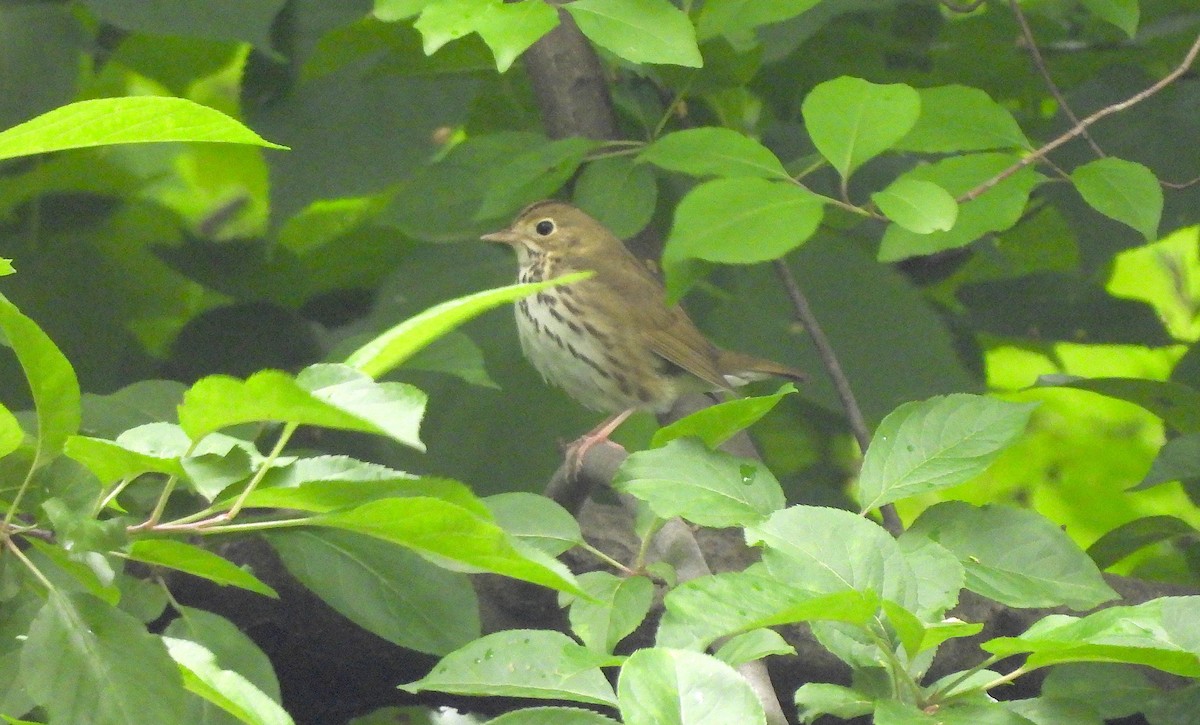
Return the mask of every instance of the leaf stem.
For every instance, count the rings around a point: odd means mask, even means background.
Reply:
[[[299,426],[299,423],[289,422],[284,427],[275,445],[249,483],[225,515],[226,519],[232,519],[240,512],[249,496],[253,492],[282,453],[285,446]]]
[[[626,574],[631,575],[636,571],[627,566],[586,542],[582,542],[579,546],[610,566]]]
[[[24,555],[20,548],[11,537],[6,536],[4,540],[5,545],[31,572],[49,591],[56,591],[56,587],[36,566],[29,558]]]

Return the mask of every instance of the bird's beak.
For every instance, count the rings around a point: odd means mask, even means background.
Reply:
[[[511,229],[502,230],[482,235],[480,240],[507,244],[515,246],[519,243],[520,239],[516,232]]]

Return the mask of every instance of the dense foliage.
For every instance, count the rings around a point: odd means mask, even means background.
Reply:
[[[240,0],[233,2],[52,1],[0,3],[0,255],[0,330],[11,352],[0,365],[0,714],[12,723],[389,722],[412,693],[551,699],[550,706],[480,705],[499,724],[758,723],[868,716],[881,723],[1087,723],[1135,715],[1153,723],[1189,722],[1200,694],[1200,555],[1200,364],[1192,346],[1200,331],[1200,102],[1200,11],[1191,0],[890,1],[886,0],[520,0]],[[814,381],[726,401],[659,428],[642,415],[619,434],[629,451],[611,485],[637,504],[630,557],[595,548],[570,512],[540,495],[566,440],[595,421],[521,361],[510,316],[491,311],[539,288],[512,284],[513,259],[476,238],[544,196],[568,197],[659,263],[668,289],[719,343],[807,368]],[[317,647],[285,662],[223,596],[293,599],[299,585],[392,650],[440,657],[411,676],[383,671],[388,693],[342,703],[317,680],[280,680],[309,658],[350,681],[366,678],[345,652]],[[564,627],[536,616],[484,635],[492,588],[476,589],[485,572],[559,594]],[[734,533],[757,553],[746,567],[709,573],[660,537],[691,537],[677,522]],[[787,670],[802,639],[839,664],[829,675],[770,693],[759,664]],[[719,446],[749,427],[763,457],[736,457]],[[280,571],[239,556],[239,545],[265,542]],[[570,571],[561,556],[590,555],[594,571]],[[903,533],[875,523],[899,510]],[[1140,577],[1132,589],[1102,570]]]

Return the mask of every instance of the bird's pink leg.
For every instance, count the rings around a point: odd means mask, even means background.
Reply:
[[[636,409],[630,408],[607,419],[568,445],[564,453],[564,457],[570,468],[572,475],[577,475],[582,467],[584,455],[594,446],[600,443],[609,441],[609,437]]]

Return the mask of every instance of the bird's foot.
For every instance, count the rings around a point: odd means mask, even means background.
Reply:
[[[564,458],[572,477],[577,476],[582,468],[584,456],[594,446],[601,443],[610,442],[609,437],[636,409],[628,409],[609,418],[568,445],[564,452]]]

